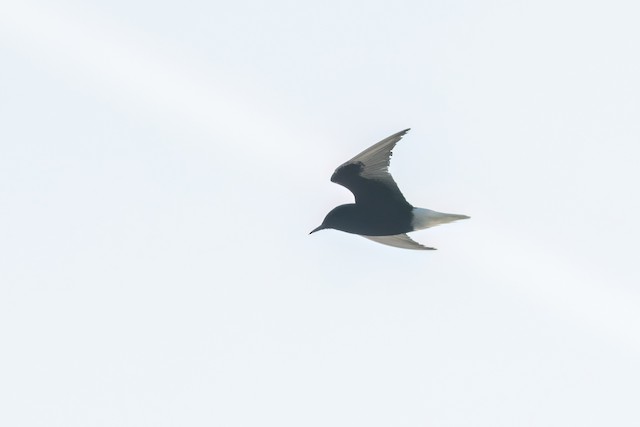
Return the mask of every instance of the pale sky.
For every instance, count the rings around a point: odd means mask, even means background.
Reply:
[[[319,427],[518,426],[640,426],[640,283],[639,260],[640,104],[639,7],[635,1],[531,1],[203,2],[1,0],[0,13],[0,426],[315,426]],[[353,200],[349,191],[328,181],[334,168],[377,141],[408,126],[412,128],[395,149],[390,169],[408,201],[419,207],[469,215],[471,219],[415,233],[412,238],[439,251],[407,251],[332,230],[309,235],[333,206]]]

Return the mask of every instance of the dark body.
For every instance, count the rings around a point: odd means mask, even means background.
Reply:
[[[371,207],[364,207],[357,204],[345,204],[337,207],[330,211],[324,222],[325,227],[340,230],[345,232],[367,236],[381,236],[402,234],[413,231],[411,225],[412,215],[411,208],[407,209],[391,209],[387,206]]]
[[[355,162],[338,168],[332,176],[331,181],[344,186],[352,191],[356,199],[356,204],[347,204],[336,207],[327,215],[326,222],[329,227],[355,234],[375,236],[396,235],[412,231],[412,205],[408,203],[393,181],[372,178],[364,179],[361,174],[365,166],[360,162]]]

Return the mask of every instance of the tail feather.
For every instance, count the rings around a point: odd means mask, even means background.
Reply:
[[[412,223],[413,231],[424,229],[451,222],[463,219],[467,219],[471,217],[465,215],[444,213],[422,208],[414,208],[412,212],[413,216]]]

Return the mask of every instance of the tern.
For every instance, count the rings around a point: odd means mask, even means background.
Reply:
[[[358,235],[379,243],[400,248],[420,250],[434,250],[435,248],[425,246],[411,239],[406,233],[424,229],[462,219],[469,219],[466,215],[443,213],[423,208],[415,207],[406,200],[388,170],[393,148],[410,129],[406,129],[388,137],[368,148],[337,168],[330,180],[349,189],[355,197],[355,203],[340,205],[329,212],[320,226],[312,230],[310,234],[325,229],[334,229]]]

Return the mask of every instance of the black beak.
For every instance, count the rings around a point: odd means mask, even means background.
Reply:
[[[325,228],[323,225],[321,225],[319,226],[310,232],[309,234],[312,234]]]

